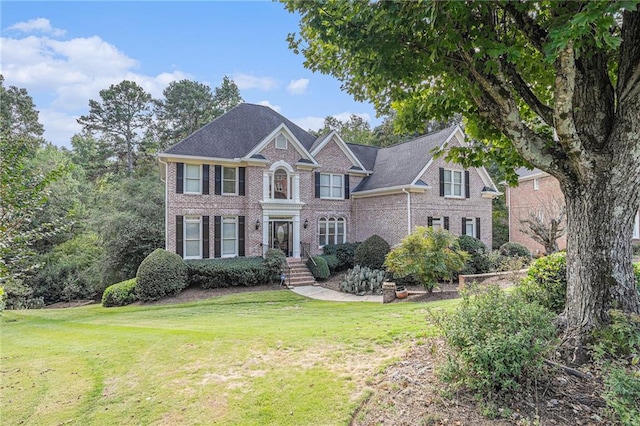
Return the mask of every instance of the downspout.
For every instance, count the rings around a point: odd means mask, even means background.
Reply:
[[[510,197],[511,187],[507,186],[506,196],[507,198],[508,219],[508,241],[512,241],[511,238],[511,195]]]
[[[164,164],[165,168],[164,179],[162,179],[162,173],[161,176],[161,181],[165,183],[165,250],[167,250],[168,246],[167,247],[168,241],[168,186],[167,182],[168,170],[168,164],[162,160],[163,159],[158,158],[159,163]]]
[[[402,192],[403,192],[407,194],[407,234],[408,236],[411,232],[411,198],[410,193],[406,188],[402,188]]]

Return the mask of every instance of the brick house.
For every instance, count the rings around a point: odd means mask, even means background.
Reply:
[[[521,168],[516,171],[519,177],[517,186],[506,190],[506,200],[509,213],[509,241],[520,243],[528,247],[534,255],[544,254],[544,247],[535,241],[528,235],[522,231],[521,220],[526,218],[531,213],[553,215],[557,212],[558,208],[564,206],[564,196],[556,178],[541,170],[537,169],[529,170],[525,168]],[[632,238],[632,243],[640,245],[640,211],[636,213]],[[566,234],[557,240],[559,250],[566,249]]]
[[[432,150],[441,146],[465,144],[465,136],[459,127],[453,127],[387,148],[348,144],[334,131],[317,138],[268,107],[244,103],[239,105],[159,155],[166,192],[166,249],[187,258],[262,256],[270,246],[282,249],[289,258],[319,253],[325,244],[361,241],[376,233],[393,245],[397,243],[417,225],[427,225],[449,229],[454,234],[469,234],[478,237],[490,246],[492,238],[492,198],[500,195],[484,168],[466,170],[432,155]]]

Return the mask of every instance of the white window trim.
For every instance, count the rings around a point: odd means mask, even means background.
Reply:
[[[341,244],[347,242],[347,226],[346,219],[341,217],[322,217],[318,219],[317,234],[318,247],[321,248],[325,246],[320,243],[321,228],[323,227],[327,238],[327,245],[336,244]],[[333,241],[329,241],[329,223],[332,222],[335,224],[335,235]],[[343,232],[341,241],[338,241],[338,223],[343,223]]]
[[[287,186],[287,193],[285,199],[289,200],[293,199],[293,187],[294,183],[293,174],[289,172],[286,168],[280,167],[273,171],[270,175],[270,184],[271,182],[270,189],[270,199],[276,200],[275,195],[276,191],[275,185],[276,185],[275,175],[277,171],[281,170],[285,172],[286,176]],[[278,200],[282,199],[277,199]]]
[[[185,163],[183,173],[183,194],[202,194],[202,165],[191,164]],[[188,187],[187,182],[189,180],[195,180],[196,178],[187,177],[187,171],[188,167],[198,167],[199,172],[198,173],[198,191],[188,191],[187,188]]]
[[[465,221],[465,234],[463,235],[468,235],[474,237],[475,239],[477,234],[476,231],[476,218],[467,217]],[[471,234],[466,231],[470,223],[472,228],[472,232]]]
[[[234,196],[238,195],[238,189],[239,185],[238,178],[238,168],[236,167],[231,167],[221,166],[221,195]],[[225,192],[224,187],[225,189],[225,177],[224,179],[226,169],[230,169],[234,170],[235,175],[234,180],[234,192]]]
[[[320,199],[327,199],[340,200],[345,198],[344,195],[345,188],[344,181],[344,175],[335,173],[320,173]],[[337,187],[333,185],[333,179],[334,175],[340,177],[341,183],[340,187],[341,189],[341,197],[326,196],[322,196],[322,187],[329,187],[329,194],[333,194],[333,189]],[[322,176],[329,176],[329,185],[322,185]]]
[[[183,247],[184,259],[202,259],[202,216],[184,216],[183,235]],[[187,253],[187,241],[188,243],[187,234],[187,223],[196,223],[199,225],[198,246],[198,255],[188,256]]]
[[[633,238],[635,239],[639,239],[640,237],[640,211],[636,213],[634,223]]]
[[[444,188],[444,194],[445,198],[465,198],[465,188],[464,175],[464,171],[460,170],[450,169],[444,169],[445,172],[443,176]],[[460,173],[460,195],[454,195],[454,185],[457,185],[453,181],[453,173]],[[447,182],[444,177],[447,171],[451,173],[451,181]],[[446,184],[450,182],[451,188],[451,194],[447,194],[446,189]]]
[[[238,256],[238,218],[235,216],[223,216],[221,220],[221,224],[220,247],[220,252],[221,258],[229,258]],[[230,254],[229,253],[225,254],[224,249],[225,245],[224,244],[225,240],[231,240],[224,238],[224,224],[233,224],[235,228],[234,245],[234,253]]]
[[[533,189],[537,191],[538,189],[539,191],[539,180],[538,178],[534,178],[533,181]]]
[[[276,136],[274,144],[276,149],[282,149],[286,150],[288,146],[288,139],[283,133],[280,134]],[[284,140],[284,146],[278,146],[278,140],[281,136]]]
[[[444,217],[432,217],[432,227],[435,231],[437,229],[444,230]],[[436,226],[436,222],[437,220],[438,224]]]

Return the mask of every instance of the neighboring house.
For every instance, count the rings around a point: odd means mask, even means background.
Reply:
[[[472,234],[490,246],[492,238],[492,198],[500,195],[484,168],[467,170],[433,157],[432,150],[441,146],[465,144],[464,135],[459,127],[453,127],[391,147],[381,148],[347,143],[334,131],[317,138],[268,107],[250,104],[241,104],[159,155],[166,186],[166,248],[186,258],[261,256],[271,247],[282,249],[289,258],[319,253],[326,244],[361,241],[376,233],[394,246],[417,225],[427,225],[449,229],[454,234]]]
[[[546,215],[550,217],[557,213],[558,209],[564,206],[564,198],[559,183],[556,178],[541,170],[537,169],[529,170],[525,168],[521,168],[516,171],[519,177],[517,187],[507,188],[507,204],[509,211],[509,241],[520,243],[528,247],[533,254],[544,254],[544,247],[535,241],[522,230],[523,226],[521,221],[527,218],[530,213]],[[640,243],[640,210],[635,217],[632,241],[635,245]],[[561,250],[566,248],[566,234],[558,239],[558,248]]]

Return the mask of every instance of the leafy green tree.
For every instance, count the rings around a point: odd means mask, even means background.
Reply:
[[[221,85],[214,89],[214,103],[216,112],[214,118],[225,113],[234,107],[243,102],[239,89],[235,82],[224,75]]]
[[[464,268],[466,262],[469,257],[467,253],[459,249],[456,237],[444,230],[435,230],[431,227],[425,227],[417,226],[412,233],[405,237],[400,244],[388,253],[385,264],[389,270],[399,277],[413,276],[419,280],[430,293],[439,281],[449,279]]]
[[[446,120],[461,112],[466,119],[466,132],[478,140],[468,148],[450,149],[448,156],[467,167],[482,165],[487,157],[494,157],[509,182],[515,182],[514,166],[536,166],[558,179],[566,200],[568,223],[568,300],[562,317],[565,327],[564,346],[578,362],[584,360],[584,345],[592,329],[606,322],[612,304],[628,312],[640,313],[640,301],[633,282],[630,238],[634,215],[640,204],[640,50],[640,13],[638,1],[584,2],[526,2],[508,1],[486,2],[442,2],[430,0],[407,2],[373,2],[333,0],[319,2],[287,1],[286,8],[300,15],[300,34],[288,36],[292,49],[305,55],[307,68],[335,76],[357,100],[371,100],[380,114],[395,109],[401,127],[417,131],[427,119]]]
[[[97,132],[100,138],[107,142],[112,154],[116,156],[119,162],[125,164],[128,173],[133,173],[137,149],[141,143],[144,135],[151,123],[151,95],[147,93],[135,82],[125,80],[120,83],[100,91],[101,101],[89,100],[89,115],[82,116],[77,120],[86,132]]]
[[[4,77],[0,74],[0,132],[6,137],[10,136],[21,139],[23,143],[29,141],[32,147],[38,147],[43,141],[42,136],[44,132],[44,127],[38,122],[38,113],[33,102],[26,89],[10,86],[7,90],[4,86]]]
[[[368,122],[361,117],[355,114],[351,114],[348,120],[344,121],[331,116],[325,117],[323,127],[317,132],[312,132],[319,136],[334,130],[338,133],[345,142],[366,145],[371,145],[374,139],[374,135]]]

